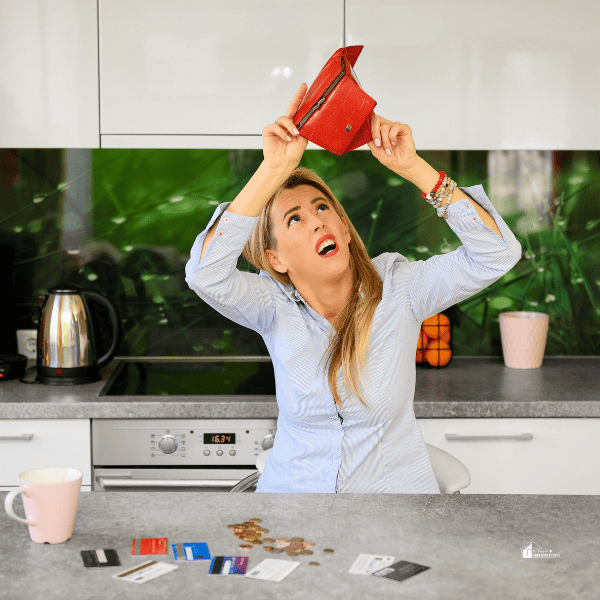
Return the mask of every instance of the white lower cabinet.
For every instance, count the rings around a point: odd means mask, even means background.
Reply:
[[[0,491],[9,491],[19,486],[18,478],[20,473],[31,469],[49,467],[68,467],[77,469],[83,473],[81,491],[91,491],[91,435],[89,419],[18,419],[14,420],[0,420]]]
[[[460,494],[600,494],[600,418],[486,418],[470,419],[450,418],[446,419],[417,419],[418,424],[425,442],[452,454],[466,466],[471,476],[471,484],[462,490]]]

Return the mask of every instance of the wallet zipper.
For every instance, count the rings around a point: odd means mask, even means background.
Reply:
[[[327,97],[343,77],[345,73],[345,66],[343,56],[341,59],[342,67],[342,71],[328,88],[323,95],[313,107],[309,111],[297,126],[298,131],[312,115],[323,104]]]

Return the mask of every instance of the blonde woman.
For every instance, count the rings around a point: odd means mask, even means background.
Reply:
[[[413,410],[416,347],[422,321],[486,288],[513,268],[521,256],[521,246],[488,199],[481,185],[453,190],[446,222],[464,244],[453,252],[411,262],[399,253],[385,253],[371,259],[344,209],[325,182],[312,170],[297,168],[308,142],[297,133],[292,118],[306,94],[307,85],[302,83],[287,112],[263,130],[264,161],[234,201],[220,204],[204,231],[196,237],[186,269],[186,281],[199,297],[227,318],[262,335],[274,366],[279,413],[275,440],[257,487],[256,492],[440,493]],[[409,126],[371,115],[373,141],[368,144],[373,156],[395,173],[416,184],[425,194],[434,190],[440,174],[417,155]],[[260,273],[238,272],[236,266],[240,252]]]

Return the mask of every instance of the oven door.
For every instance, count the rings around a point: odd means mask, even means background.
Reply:
[[[155,491],[166,492],[170,491],[185,492],[227,492],[241,481],[257,473],[256,469],[237,469],[177,468],[117,468],[93,467],[92,491],[108,492],[113,491],[138,491],[142,492]],[[256,488],[255,484],[242,491],[254,492]]]

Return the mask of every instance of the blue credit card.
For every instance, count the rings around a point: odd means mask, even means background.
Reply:
[[[172,544],[174,559],[181,561],[185,560],[189,561],[208,560],[211,558],[208,546],[206,543],[185,543],[181,544]]]
[[[208,575],[244,575],[246,571],[248,561],[248,557],[244,556],[215,556],[212,560],[211,564],[209,568]]]

